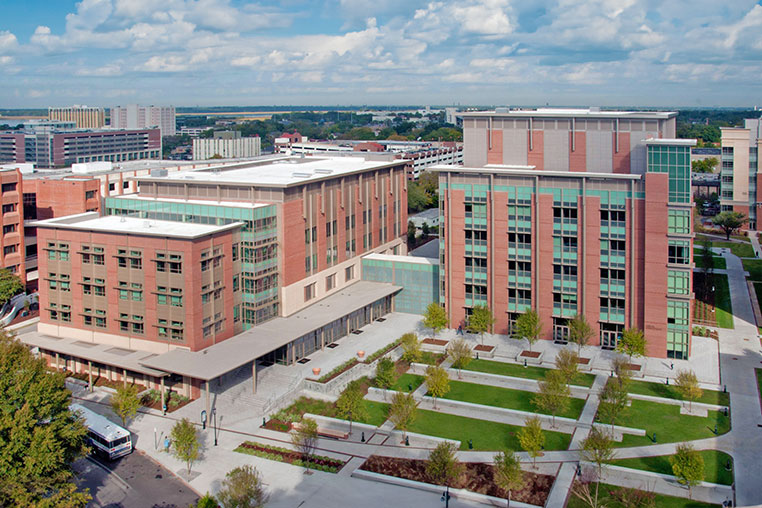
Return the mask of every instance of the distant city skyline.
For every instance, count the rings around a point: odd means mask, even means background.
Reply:
[[[300,0],[254,3],[235,0],[86,0],[0,1],[0,108],[35,108],[81,104],[107,107],[132,103],[183,106],[246,105],[475,104],[622,105],[708,107],[750,107],[762,105],[762,1],[711,2],[707,0],[665,2],[632,0],[557,1],[479,0],[404,2],[400,0],[331,0],[323,2]]]

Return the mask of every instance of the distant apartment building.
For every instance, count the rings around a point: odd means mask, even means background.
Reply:
[[[77,128],[84,129],[99,129],[105,127],[105,110],[101,107],[90,107],[83,105],[76,105],[69,107],[53,107],[49,108],[48,119],[54,121],[73,122]]]
[[[544,339],[566,342],[569,337],[569,320],[580,312],[597,332],[592,344],[613,349],[625,328],[636,327],[644,331],[649,357],[687,358],[690,353],[692,308],[692,210],[690,148],[696,141],[673,139],[676,113],[544,109],[528,111],[502,110],[463,114],[466,167],[435,166],[440,175],[440,302],[446,307],[452,326],[466,321],[474,305],[487,304],[496,316],[495,332],[510,335],[520,315],[532,308],[540,315]]]
[[[213,138],[197,138],[193,139],[193,160],[204,160],[216,158],[230,159],[233,158],[251,158],[261,156],[261,139],[258,137],[241,137],[239,131],[216,131]]]
[[[0,171],[0,198],[2,202],[2,234],[0,238],[0,267],[6,269],[25,280],[26,275],[24,237],[24,222],[22,198],[23,194],[23,182],[21,170],[17,169],[7,169]]]
[[[743,128],[721,128],[720,206],[722,211],[734,211],[742,213],[749,217],[748,228],[752,230],[760,230],[762,211],[762,201],[757,200],[762,197],[762,180],[759,176],[759,156],[762,146],[762,119],[746,119]]]
[[[32,163],[41,168],[51,168],[67,166],[78,163],[101,161],[117,162],[161,158],[161,137],[159,129],[127,130],[96,130],[63,128],[59,126],[28,124],[22,132],[0,132],[0,163]]]
[[[110,115],[110,127],[117,129],[142,129],[158,127],[162,136],[172,136],[176,134],[176,114],[174,106],[150,106],[129,105],[125,106],[118,106],[111,108]]]

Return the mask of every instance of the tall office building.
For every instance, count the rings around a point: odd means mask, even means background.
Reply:
[[[692,238],[690,170],[690,148],[696,141],[669,139],[674,133],[674,113],[603,112],[588,110],[544,110],[512,112],[508,111],[463,113],[466,167],[435,166],[440,173],[440,300],[446,308],[453,326],[466,320],[474,305],[487,304],[497,317],[495,332],[510,334],[520,314],[532,308],[538,311],[544,330],[542,339],[568,341],[568,321],[578,313],[583,314],[598,333],[591,343],[613,349],[625,328],[636,327],[645,331],[648,356],[686,358],[690,353],[692,278]]]
[[[88,129],[98,129],[105,126],[105,112],[103,107],[92,107],[76,105],[71,107],[49,108],[48,119],[53,121],[74,122],[77,128]]]
[[[239,131],[229,131],[219,132],[214,133],[214,138],[194,138],[192,144],[193,160],[206,160],[214,158],[221,158],[225,159],[236,158],[251,158],[261,156],[261,140],[258,136],[252,137],[241,137]]]
[[[733,211],[740,212],[749,217],[748,229],[760,230],[760,218],[762,214],[762,202],[757,201],[758,196],[762,196],[762,179],[758,178],[759,168],[758,159],[762,146],[762,119],[746,119],[743,128],[721,128],[721,162],[720,203],[722,211]]]
[[[174,106],[150,106],[129,105],[125,106],[118,106],[111,108],[110,115],[110,127],[118,129],[136,129],[159,128],[162,136],[171,136],[176,134],[176,115]]]

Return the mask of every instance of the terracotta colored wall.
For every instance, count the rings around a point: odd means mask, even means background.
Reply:
[[[533,217],[537,217],[538,225],[537,232],[533,231],[533,251],[532,264],[533,286],[533,296],[543,328],[542,339],[552,339],[553,285],[553,271],[552,267],[553,259],[553,196],[548,194],[540,194],[536,196],[539,202],[538,207],[532,210]],[[535,242],[539,244],[539,259],[537,259]],[[539,286],[535,284],[537,270],[539,270]]]
[[[446,305],[451,326],[456,326],[465,319],[464,303],[465,295],[465,265],[464,261],[465,255],[465,209],[464,204],[465,192],[461,190],[449,190],[450,200],[450,214],[448,218],[450,225],[450,236],[449,240],[450,248],[446,253],[446,266],[450,271],[450,277],[447,282],[449,291],[449,300]]]
[[[531,131],[527,134],[532,137],[532,143],[528,146],[527,164],[535,166],[537,170],[544,170],[544,131]]]
[[[578,249],[580,261],[578,271],[578,301],[582,303],[582,297],[584,292],[584,309],[579,308],[584,314],[588,322],[594,325],[599,321],[600,311],[600,197],[595,196],[584,198],[584,213],[586,224],[583,230],[582,221],[578,221],[579,226]],[[600,334],[595,334],[590,340],[589,344],[596,345],[600,343]],[[583,259],[585,263],[585,271],[581,270]],[[582,248],[584,236],[585,247]],[[582,203],[583,198],[579,198]]]
[[[630,174],[630,154],[631,150],[630,145],[630,133],[628,132],[618,134],[619,142],[619,149],[617,153],[616,148],[616,140],[617,134],[612,132],[613,142],[613,172],[615,173]]]
[[[1,205],[15,205],[15,211],[2,214],[2,226],[16,225],[15,231],[4,234],[0,231],[0,266],[6,268],[17,266],[15,273],[26,283],[24,232],[22,195],[23,197],[23,182],[20,170],[0,171],[0,184],[16,184],[16,189],[0,193]],[[16,252],[5,254],[5,248],[12,245],[16,245]]]
[[[100,182],[96,179],[68,179],[62,180],[42,179],[25,180],[24,188],[27,193],[33,192],[36,194],[37,216],[39,220],[100,210]],[[94,194],[93,198],[87,199],[86,193],[93,190]]]
[[[491,194],[494,208],[494,228],[488,233],[490,242],[494,245],[494,257],[488,260],[488,273],[492,273],[494,278],[493,295],[493,301],[491,305],[496,321],[494,328],[494,333],[506,334],[508,327],[507,305],[508,301],[508,265],[507,261],[508,247],[508,239],[507,230],[508,220],[507,207],[508,197],[506,192],[496,192]]]
[[[503,164],[503,131],[494,129],[491,132],[487,131],[487,160],[488,164]],[[492,148],[489,147],[489,140],[490,134],[492,139]]]
[[[570,139],[569,148],[569,170],[576,172],[586,172],[586,132],[570,132],[570,137],[574,135],[574,150],[572,150],[572,144]]]
[[[649,173],[645,175],[646,187],[645,220],[645,230],[648,234],[644,260],[644,321],[643,328],[647,342],[647,356],[666,357],[667,307],[667,263],[668,255],[667,222],[665,218],[668,214],[668,175],[659,173]]]

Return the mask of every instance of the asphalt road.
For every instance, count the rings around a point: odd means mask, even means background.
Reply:
[[[88,506],[107,508],[186,508],[198,500],[198,496],[180,480],[167,470],[136,450],[131,454],[111,462],[100,458],[89,457],[74,463],[74,469],[78,475],[78,483],[81,488],[89,488],[92,499]]]

